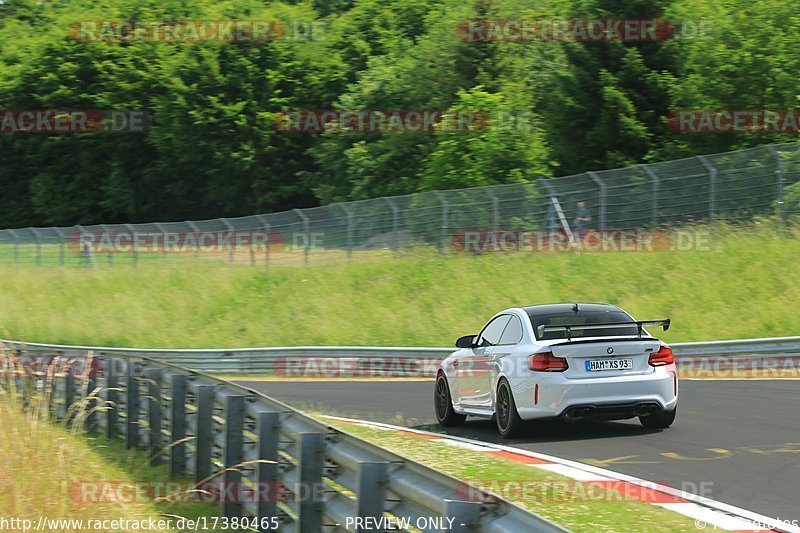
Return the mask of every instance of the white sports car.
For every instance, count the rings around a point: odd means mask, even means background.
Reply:
[[[438,371],[434,397],[437,420],[442,427],[462,424],[467,416],[495,417],[499,432],[504,436],[512,436],[528,420],[551,418],[612,420],[638,417],[645,428],[668,428],[675,419],[678,393],[678,378],[673,353],[669,346],[648,333],[644,326],[669,327],[670,320],[636,321],[622,309],[609,304],[565,303],[506,309],[494,316],[478,334],[461,337],[456,342],[457,349],[442,362]]]

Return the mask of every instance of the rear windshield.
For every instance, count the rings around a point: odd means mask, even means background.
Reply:
[[[567,329],[543,332],[543,326],[584,325],[597,325],[613,323],[631,323],[631,326],[622,326],[585,330],[579,327],[571,328],[570,338],[593,337],[628,336],[638,334],[638,328],[632,318],[626,312],[616,309],[607,310],[577,311],[569,311],[531,315],[530,319],[538,340],[547,340],[567,338]]]

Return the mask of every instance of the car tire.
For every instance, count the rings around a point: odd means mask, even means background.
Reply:
[[[504,437],[511,437],[518,434],[524,423],[518,413],[511,388],[507,380],[501,379],[498,384],[495,411],[495,416],[498,432]]]
[[[455,412],[453,407],[447,379],[443,373],[440,373],[437,379],[434,394],[434,404],[437,421],[440,426],[447,427],[457,426],[463,424],[466,419],[466,415],[459,414]]]
[[[670,411],[665,411],[658,413],[639,417],[641,425],[647,429],[665,429],[671,426],[675,419],[677,408]]]

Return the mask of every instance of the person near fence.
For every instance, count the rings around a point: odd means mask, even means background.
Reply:
[[[587,229],[592,220],[591,213],[586,207],[584,201],[579,201],[577,204],[577,210],[573,225],[573,232],[579,236]]]

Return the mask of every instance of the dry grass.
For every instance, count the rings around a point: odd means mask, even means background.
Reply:
[[[104,481],[134,484],[133,479],[123,470],[107,461],[82,438],[62,426],[56,425],[31,412],[22,410],[18,401],[7,392],[0,392],[0,426],[3,430],[3,437],[0,441],[0,486],[0,516],[7,518],[29,519],[35,524],[40,518],[81,520],[116,519],[140,521],[159,516],[159,512],[153,504],[137,502],[115,503],[93,502],[81,502],[78,496],[79,483]],[[47,531],[81,531],[62,525],[56,527],[51,525]],[[131,529],[116,529],[125,532]]]

